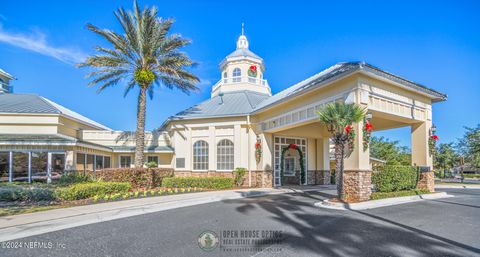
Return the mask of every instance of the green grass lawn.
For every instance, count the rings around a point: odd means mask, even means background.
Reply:
[[[411,190],[407,190],[392,192],[374,192],[372,193],[370,198],[371,200],[375,200],[389,198],[396,197],[411,196],[431,193],[427,190],[413,189]]]
[[[31,213],[40,211],[44,211],[54,209],[68,207],[70,206],[65,205],[47,205],[43,206],[39,205],[27,205],[23,206],[13,206],[1,207],[0,210],[0,217],[3,216],[17,215],[20,214]]]

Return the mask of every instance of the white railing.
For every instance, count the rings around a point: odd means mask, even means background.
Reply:
[[[242,76],[244,77],[236,77],[224,78],[218,81],[214,86],[212,90],[213,91],[214,91],[219,87],[222,85],[229,84],[244,83],[256,85],[264,87],[269,87],[267,80],[261,79],[256,78],[247,76]]]

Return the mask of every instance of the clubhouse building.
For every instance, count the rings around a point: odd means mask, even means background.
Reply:
[[[174,169],[176,176],[232,176],[232,171],[239,166],[248,169],[245,185],[253,187],[269,187],[284,184],[325,184],[330,182],[330,172],[335,164],[332,160],[328,128],[319,122],[316,113],[323,105],[336,101],[359,104],[366,108],[371,116],[370,122],[374,131],[411,126],[412,165],[432,167],[432,157],[429,152],[429,141],[432,131],[432,104],[446,99],[446,95],[363,62],[346,62],[338,63],[273,95],[264,75],[265,67],[263,59],[251,51],[246,36],[242,34],[238,39],[236,49],[219,64],[221,78],[212,88],[210,98],[171,117],[163,123],[157,131],[146,133],[145,162],[154,162],[161,168]],[[94,171],[107,168],[133,166],[135,140],[133,133],[116,131],[38,95],[14,93],[9,83],[14,77],[0,69],[0,181],[30,181],[54,179],[69,170]],[[364,122],[353,125],[356,132],[355,147],[350,157],[345,160],[345,180],[362,192],[363,181],[370,179],[372,161],[368,149],[362,148]],[[302,181],[300,172],[303,168],[305,177]]]

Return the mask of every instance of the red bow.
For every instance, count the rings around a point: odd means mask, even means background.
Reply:
[[[439,140],[439,137],[436,135],[432,135],[431,138],[437,141]]]
[[[368,132],[372,132],[373,128],[374,127],[370,124],[372,123],[367,122],[365,126],[365,127]]]
[[[255,66],[250,66],[250,70],[255,71],[257,70],[257,67]]]
[[[255,146],[256,149],[260,148],[260,143],[256,143]]]
[[[290,143],[289,148],[293,149],[297,149],[297,145],[295,144],[291,144]]]
[[[347,125],[345,128],[345,132],[348,134],[350,134],[350,131],[354,128],[350,125]]]

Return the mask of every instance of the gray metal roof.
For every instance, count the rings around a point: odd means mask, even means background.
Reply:
[[[263,59],[248,49],[244,48],[240,48],[238,49],[237,49],[226,57],[226,59],[236,57],[250,57],[255,58],[261,60]]]
[[[175,120],[182,119],[188,119],[203,118],[223,116],[236,116],[249,114],[261,102],[269,97],[268,95],[250,91],[235,91],[233,92],[225,92],[223,96],[224,97],[216,96],[181,112],[170,118]]]
[[[74,143],[77,141],[74,139],[72,139],[56,135],[24,134],[0,134],[0,142],[19,142],[40,143]]]
[[[262,102],[253,110],[255,112],[286,99],[292,97],[305,90],[318,86],[323,82],[330,81],[344,76],[360,70],[376,75],[380,76],[403,85],[410,88],[427,94],[431,96],[434,102],[446,100],[447,95],[441,93],[417,83],[405,79],[393,74],[380,69],[364,62],[341,62],[343,63],[338,63],[282,91],[276,94]]]
[[[85,117],[75,112],[52,101],[43,97],[37,95],[31,94],[16,94],[0,93],[0,113],[23,113],[46,114],[61,114],[70,118],[78,120],[91,126],[97,127],[101,129],[110,130],[111,129],[99,123]]]

